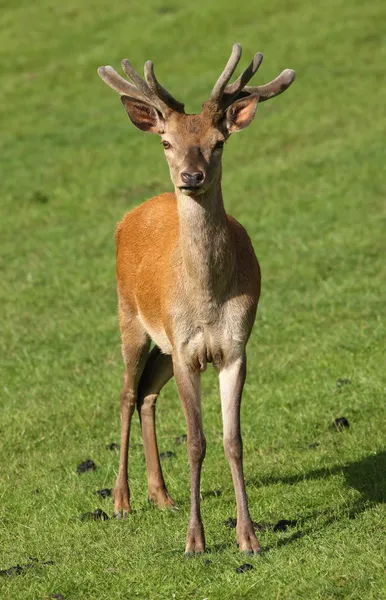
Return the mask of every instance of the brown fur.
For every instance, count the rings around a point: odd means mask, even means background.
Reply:
[[[139,312],[146,322],[155,330],[160,329],[170,332],[172,345],[174,328],[169,318],[173,302],[178,303],[178,289],[179,281],[175,273],[176,265],[180,269],[183,260],[179,237],[179,220],[176,194],[164,193],[149,200],[126,214],[117,227],[115,236],[117,244],[117,277],[119,297],[135,316]],[[235,271],[235,294],[242,293],[243,301],[250,303],[251,311],[248,326],[250,330],[254,320],[260,288],[260,273],[250,240],[243,227],[232,217],[227,215],[227,225],[230,239],[235,251],[236,266]],[[223,302],[232,296],[232,291],[227,290],[225,298],[221,289],[221,297],[215,301]],[[229,270],[230,251],[227,247],[226,270]],[[215,299],[216,290],[211,290],[210,294]]]

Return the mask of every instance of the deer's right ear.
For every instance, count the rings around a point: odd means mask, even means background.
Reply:
[[[138,100],[125,95],[121,95],[121,101],[132,123],[139,129],[146,132],[157,134],[162,134],[164,131],[164,121],[162,115],[153,107]]]

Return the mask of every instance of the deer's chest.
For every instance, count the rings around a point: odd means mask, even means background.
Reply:
[[[245,302],[236,297],[220,305],[203,298],[193,300],[187,298],[173,306],[169,313],[167,322],[152,325],[145,315],[139,312],[140,320],[150,336],[165,354],[175,354],[183,362],[201,370],[205,370],[207,363],[212,363],[217,366],[232,362],[244,354],[244,349],[249,335],[253,320]]]
[[[244,348],[249,335],[250,328],[245,307],[235,299],[219,305],[214,302],[201,300],[193,302],[187,300],[186,303],[176,308],[173,321],[173,350],[185,364],[189,364],[193,367],[204,370],[208,361],[218,366],[234,360],[244,353]]]

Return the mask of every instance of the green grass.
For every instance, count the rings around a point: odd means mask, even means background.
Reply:
[[[69,600],[163,599],[386,599],[383,584],[385,545],[385,355],[385,177],[386,89],[384,85],[386,4],[380,0],[309,3],[304,0],[238,3],[197,1],[186,5],[166,0],[138,3],[117,1],[4,1],[0,10],[2,82],[0,264],[1,278],[0,569],[30,562],[29,555],[56,563],[25,570],[21,576],[0,578],[0,598],[15,600],[40,599],[58,592]],[[297,520],[297,525],[279,534],[270,529],[259,535],[265,554],[253,559],[239,555],[233,533],[222,522],[236,513],[231,478],[223,455],[219,394],[214,370],[203,376],[203,409],[208,448],[202,479],[202,508],[208,547],[207,555],[186,561],[183,552],[189,509],[189,477],[185,446],[173,443],[186,430],[173,381],[163,391],[157,411],[160,451],[173,450],[177,457],[164,462],[166,482],[180,509],[176,512],[161,512],[147,504],[145,468],[138,423],[135,418],[130,455],[130,477],[134,514],[125,522],[80,522],[80,515],[99,506],[111,515],[111,500],[99,500],[92,491],[113,485],[118,465],[118,453],[106,451],[105,444],[119,439],[119,397],[122,369],[116,311],[113,230],[124,212],[153,194],[170,189],[169,176],[158,140],[131,127],[115,94],[95,75],[100,64],[118,65],[126,55],[138,69],[151,57],[161,81],[193,111],[205,100],[235,40],[244,44],[244,65],[258,49],[266,54],[257,81],[266,82],[287,66],[296,69],[297,81],[283,96],[260,106],[253,126],[226,144],[223,185],[226,208],[248,228],[262,267],[263,291],[256,324],[248,348],[249,370],[242,410],[246,475],[252,519],[259,521]],[[76,465],[90,456],[98,466],[97,471],[77,476]],[[347,416],[351,428],[339,433],[328,428],[334,417]],[[234,569],[246,561],[255,569],[240,576]],[[351,379],[339,387],[338,378]]]

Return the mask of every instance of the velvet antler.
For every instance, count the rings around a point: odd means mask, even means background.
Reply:
[[[184,113],[184,105],[178,101],[164,88],[161,85],[156,78],[152,61],[146,61],[144,69],[145,77],[146,81],[139,75],[128,60],[124,59],[122,62],[122,68],[126,75],[130,78],[133,83],[129,82],[118,74],[111,66],[101,66],[98,70],[99,75],[107,85],[122,95],[127,96],[146,103],[148,105],[154,107],[165,117],[173,111]]]

